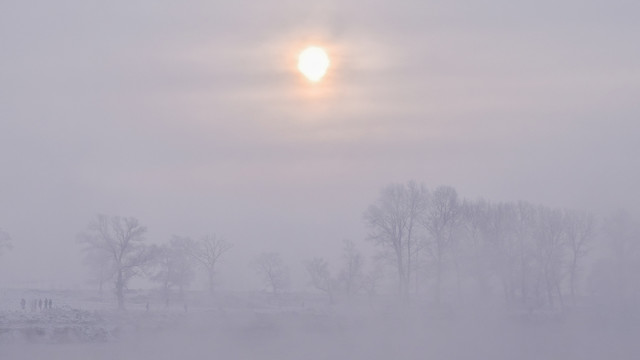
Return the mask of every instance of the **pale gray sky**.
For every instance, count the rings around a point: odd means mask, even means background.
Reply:
[[[74,239],[96,213],[135,216],[149,227],[149,240],[163,242],[173,234],[194,235],[217,232],[238,245],[224,272],[226,282],[251,283],[250,275],[239,275],[249,259],[262,250],[282,251],[293,265],[316,252],[332,255],[345,237],[360,241],[365,235],[360,215],[382,187],[391,181],[419,180],[431,188],[444,183],[456,187],[462,196],[498,200],[524,200],[556,206],[606,210],[620,206],[638,211],[640,174],[640,41],[639,3],[635,1],[336,1],[315,5],[297,1],[108,1],[1,1],[0,7],[0,226],[13,236],[14,250],[0,257],[0,286],[30,281],[41,286],[66,286],[82,282],[79,248]],[[295,55],[307,44],[325,45],[333,62],[325,81],[312,87],[295,70]]]

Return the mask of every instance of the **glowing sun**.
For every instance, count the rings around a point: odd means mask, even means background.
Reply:
[[[299,54],[298,61],[298,68],[300,72],[312,82],[317,82],[321,80],[326,73],[330,63],[327,53],[321,47],[308,47]]]

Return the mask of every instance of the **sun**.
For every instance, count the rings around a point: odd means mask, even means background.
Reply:
[[[311,46],[301,52],[298,57],[298,68],[301,73],[312,82],[318,82],[324,77],[330,64],[330,60],[325,50],[319,47]]]

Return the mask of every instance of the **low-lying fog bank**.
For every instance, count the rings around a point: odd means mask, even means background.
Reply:
[[[58,360],[103,359],[139,360],[186,359],[437,359],[633,359],[640,354],[637,336],[640,332],[640,323],[634,318],[596,308],[567,309],[561,312],[506,312],[487,308],[483,309],[399,302],[387,299],[330,305],[315,298],[268,300],[259,296],[251,297],[229,297],[223,306],[166,307],[154,306],[147,310],[145,305],[134,303],[128,311],[122,312],[99,307],[86,300],[84,310],[62,304],[51,309],[36,311],[6,308],[0,312],[0,359],[37,359]],[[235,299],[235,306],[228,300]]]

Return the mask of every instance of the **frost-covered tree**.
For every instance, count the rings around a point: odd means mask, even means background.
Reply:
[[[634,218],[630,213],[624,210],[617,210],[603,220],[603,239],[610,255],[603,259],[593,275],[595,290],[600,296],[604,296],[616,306],[623,310],[627,310],[631,307],[636,306],[640,297],[640,277],[636,274],[640,273],[640,222]]]
[[[369,270],[363,274],[362,281],[362,287],[365,293],[371,298],[378,293],[378,289],[384,277],[384,265],[379,258],[374,258],[374,261],[372,261],[372,265]]]
[[[486,296],[490,291],[490,286],[492,274],[491,267],[491,253],[489,244],[486,240],[486,235],[490,205],[486,200],[472,201],[465,200],[461,205],[461,232],[460,251],[462,258],[462,272],[473,280],[474,291],[480,296]]]
[[[156,271],[152,277],[152,280],[158,282],[161,286],[162,294],[164,298],[166,307],[170,302],[172,290],[177,288],[182,299],[184,299],[184,291],[188,286],[193,278],[194,273],[193,270],[192,260],[189,256],[184,238],[175,237],[168,243],[164,244],[159,247],[155,262]]]
[[[564,210],[564,221],[566,228],[566,240],[570,256],[568,265],[569,277],[569,287],[572,300],[575,306],[578,280],[582,265],[582,261],[588,253],[596,234],[596,230],[595,217],[591,214],[585,212]]]
[[[561,304],[564,302],[562,288],[563,268],[566,260],[565,256],[566,250],[565,223],[563,223],[563,213],[559,210],[539,206],[537,209],[534,237],[536,246],[536,256],[539,278],[542,278],[545,291],[547,304],[552,307],[557,299]]]
[[[415,268],[416,254],[419,248],[419,237],[417,233],[420,218],[422,217],[426,207],[428,194],[426,188],[413,182],[406,184],[391,184],[383,189],[374,204],[370,205],[363,215],[365,223],[369,230],[368,239],[380,247],[383,252],[391,261],[397,270],[398,282],[398,294],[409,297],[409,285]]]
[[[83,263],[88,267],[90,275],[90,283],[98,286],[99,293],[102,295],[105,284],[113,278],[113,263],[111,254],[100,249],[94,248],[86,248],[84,256]]]
[[[231,249],[233,248],[233,244],[214,234],[212,235],[206,235],[197,241],[192,241],[187,238],[183,240],[190,256],[205,269],[207,276],[207,282],[210,293],[213,293],[215,288],[215,276],[218,263],[222,256]]]
[[[347,296],[355,295],[362,288],[363,274],[363,257],[356,247],[353,241],[349,240],[345,240],[343,243],[343,266],[339,274],[339,279],[344,287],[344,290]]]
[[[263,252],[253,261],[253,267],[271,293],[277,296],[285,289],[289,286],[290,281],[289,270],[279,253],[271,252]]]
[[[132,217],[126,217],[98,215],[89,225],[86,231],[79,235],[79,240],[85,247],[85,251],[90,253],[97,252],[104,254],[109,260],[109,267],[112,271],[112,277],[119,309],[124,309],[125,305],[124,293],[130,280],[139,275],[151,264],[156,253],[155,247],[146,245],[144,235],[147,229],[140,224],[138,220]]]
[[[454,188],[446,186],[440,186],[430,196],[427,208],[420,219],[422,224],[427,231],[428,235],[428,248],[435,261],[435,289],[434,293],[436,302],[440,302],[444,267],[445,263],[445,257],[454,244],[457,227],[461,218],[461,208],[457,193]]]
[[[305,267],[310,278],[311,285],[316,289],[324,293],[328,296],[330,303],[334,303],[335,295],[338,286],[337,281],[331,274],[328,263],[325,259],[317,257],[306,262]]]

